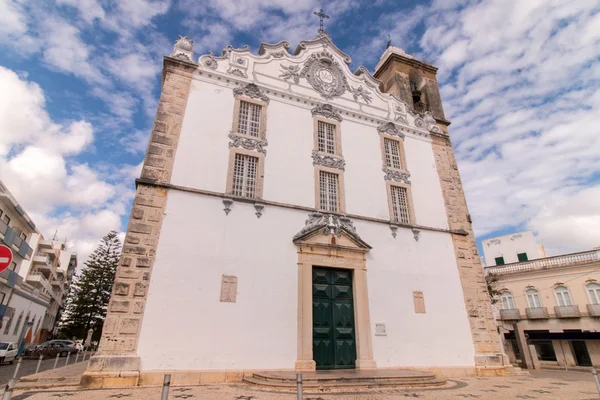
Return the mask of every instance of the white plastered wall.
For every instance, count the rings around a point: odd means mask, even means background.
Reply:
[[[202,370],[293,369],[297,354],[297,283],[298,273],[296,247],[291,239],[304,225],[307,212],[270,206],[265,207],[263,215],[257,219],[253,204],[234,202],[230,215],[225,215],[220,198],[171,190],[169,194],[145,311],[138,350],[144,370],[181,369]],[[448,234],[423,232],[418,243],[409,229],[399,229],[397,238],[393,239],[386,224],[356,221],[357,232],[374,248],[367,254],[367,269],[371,322],[386,322],[388,329],[388,337],[372,336],[375,359],[379,367],[424,366],[473,366],[473,349],[450,238]],[[219,302],[221,277],[225,274],[238,276],[237,303]],[[415,290],[424,291],[427,314],[414,314],[412,294]]]
[[[229,156],[229,132],[232,126],[234,99],[232,89],[210,83],[193,80],[173,170],[171,182],[175,185],[224,193],[226,186],[226,178]],[[314,169],[311,156],[313,149],[313,118],[309,109],[292,102],[286,102],[273,95],[267,109],[267,148],[263,197],[266,200],[308,207],[315,207]],[[340,124],[343,156],[346,162],[344,176],[347,213],[383,219],[390,219],[382,162],[380,138],[376,126],[346,118]],[[417,224],[439,228],[447,228],[447,219],[431,144],[427,139],[407,136],[404,141],[412,191]]]

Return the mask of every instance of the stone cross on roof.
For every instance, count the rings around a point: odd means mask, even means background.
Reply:
[[[325,14],[323,9],[321,8],[318,13],[316,12],[312,13],[315,15],[319,17],[320,19],[320,26],[319,33],[323,33],[325,32],[324,27],[324,19],[326,19],[330,18],[329,16]]]

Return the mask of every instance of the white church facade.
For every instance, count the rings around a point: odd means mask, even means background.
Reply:
[[[301,42],[292,54],[286,42],[261,46],[257,54],[228,46],[219,57],[209,53],[194,60],[192,41],[181,37],[164,65],[162,94],[136,195],[98,354],[91,362],[83,382],[91,386],[158,384],[166,370],[174,373],[174,381],[196,383],[239,380],[246,372],[264,370],[392,369],[405,368],[428,370],[449,375],[485,373],[503,374],[507,368],[493,319],[460,182],[435,81],[435,69],[390,46],[383,55],[373,77],[363,66],[353,73],[349,70],[350,59],[322,32],[315,39]]]

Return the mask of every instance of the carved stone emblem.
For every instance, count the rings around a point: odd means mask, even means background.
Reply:
[[[423,121],[428,131],[436,133],[442,133],[441,129],[438,127],[434,117],[433,116],[430,112],[425,112],[423,117]]]
[[[266,154],[266,150],[264,147],[268,145],[266,138],[265,140],[253,139],[237,135],[232,132],[227,136],[232,140],[229,144],[229,147],[241,147],[247,150],[254,150]]]
[[[313,88],[321,94],[324,98],[329,99],[340,96],[349,88],[346,78],[338,63],[334,59],[332,55],[325,51],[312,54],[306,62],[300,74],[300,76],[305,78]]]
[[[393,180],[399,182],[403,182],[407,184],[411,183],[409,179],[410,177],[410,173],[408,172],[395,170],[388,167],[383,167],[382,170],[385,174],[384,179],[387,180]]]
[[[345,162],[343,159],[330,155],[326,155],[316,152],[318,151],[313,151],[312,155],[313,161],[313,165],[320,165],[341,170],[345,170]]]
[[[331,235],[340,236],[343,229],[355,237],[359,238],[352,220],[347,217],[337,215],[318,212],[309,213],[309,216],[305,223],[305,225],[299,233],[295,235],[294,239],[300,238],[307,233],[322,228],[323,235]]]
[[[291,64],[290,66],[281,65],[281,71],[282,73],[278,76],[280,77],[284,79],[284,80],[293,79],[294,83],[298,84],[299,83],[300,75],[300,66]]]
[[[369,95],[372,94],[361,86],[357,87],[359,88],[351,88],[349,89],[352,94],[355,101],[358,101],[358,98],[362,98],[363,100],[366,104],[370,104],[372,100],[371,96]]]
[[[235,88],[233,91],[234,95],[243,95],[247,96],[251,98],[258,98],[269,104],[270,98],[260,91],[259,87],[255,83],[250,83],[243,87],[239,88]]]
[[[319,105],[315,107],[310,111],[313,116],[318,115],[325,117],[325,118],[334,119],[341,122],[342,118],[340,114],[334,109],[332,105],[328,104],[323,104],[325,105]]]
[[[396,126],[394,123],[390,122],[384,124],[379,126],[376,130],[381,133],[385,133],[402,138],[406,137],[405,136]]]

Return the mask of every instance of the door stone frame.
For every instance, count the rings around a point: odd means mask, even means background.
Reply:
[[[297,358],[295,365],[296,371],[316,371],[316,363],[313,357],[312,278],[313,267],[337,268],[352,270],[356,345],[356,369],[376,369],[376,363],[373,358],[372,340],[366,271],[366,260],[365,255],[369,248],[360,248],[339,244],[314,243],[307,237],[306,240],[296,242],[298,250],[298,323]],[[350,241],[341,240],[345,245]]]

